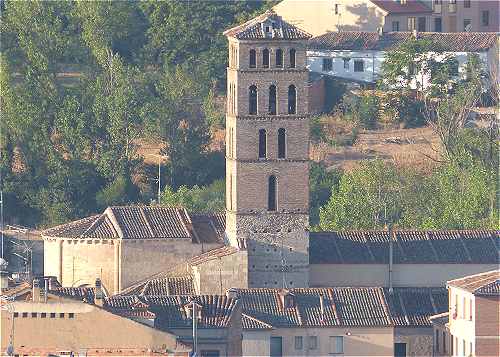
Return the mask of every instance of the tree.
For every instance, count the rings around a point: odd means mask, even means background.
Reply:
[[[203,187],[195,186],[191,188],[184,186],[180,186],[176,192],[170,186],[166,186],[161,197],[161,203],[166,205],[185,208],[190,212],[197,213],[203,213],[222,212],[225,207],[225,184],[223,180],[216,180],[210,185]]]
[[[309,207],[310,225],[315,227],[319,222],[319,214],[320,208],[328,202],[333,191],[337,190],[341,175],[339,171],[335,170],[328,170],[324,163],[311,162],[309,173]]]

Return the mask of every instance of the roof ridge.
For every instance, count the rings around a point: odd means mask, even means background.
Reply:
[[[242,315],[243,316],[250,319],[267,326],[270,328],[272,328],[274,327],[270,324],[263,321],[252,316],[247,313],[243,312]]]
[[[107,207],[103,214],[106,214],[110,220],[111,223],[117,234],[120,239],[122,239],[124,238],[124,234],[119,224],[112,207]],[[115,208],[117,208],[118,207],[113,207]]]
[[[144,207],[140,206],[139,209],[140,214],[142,218],[143,218],[150,233],[152,238],[156,237],[155,236],[155,235],[149,221],[145,211],[144,212]]]

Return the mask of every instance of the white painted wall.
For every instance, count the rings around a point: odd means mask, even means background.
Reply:
[[[246,330],[243,331],[242,350],[242,356],[270,356],[270,341],[271,331],[267,330],[251,331]]]

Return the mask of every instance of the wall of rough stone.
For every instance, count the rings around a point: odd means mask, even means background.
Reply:
[[[219,259],[210,260],[192,267],[191,273],[197,294],[225,294],[228,289],[233,288],[248,288],[248,260],[246,251],[240,251],[230,255],[224,256]]]
[[[406,343],[407,356],[412,357],[431,357],[433,354],[433,328],[395,328],[394,335],[394,343]]]

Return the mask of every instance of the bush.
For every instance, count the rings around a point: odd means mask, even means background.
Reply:
[[[379,99],[375,96],[371,96],[365,95],[359,96],[348,95],[350,96],[345,96],[343,101],[347,117],[367,129],[371,129],[376,127],[378,121]]]

